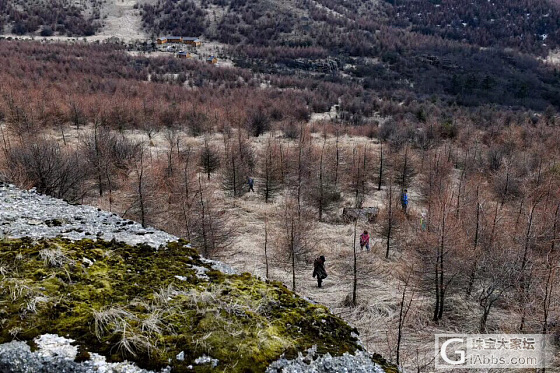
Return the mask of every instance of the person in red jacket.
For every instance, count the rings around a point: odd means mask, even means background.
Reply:
[[[363,251],[364,245],[369,253],[370,247],[369,243],[370,239],[369,235],[366,229],[361,235],[360,238],[360,246]]]

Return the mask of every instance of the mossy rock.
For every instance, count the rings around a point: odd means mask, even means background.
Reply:
[[[74,339],[80,347],[79,359],[85,360],[91,351],[106,356],[109,361],[132,360],[145,369],[160,369],[171,364],[174,372],[211,371],[211,365],[195,365],[195,359],[205,354],[220,361],[213,370],[235,372],[261,372],[280,356],[293,357],[316,344],[319,352],[337,356],[360,349],[353,334],[357,332],[324,307],[307,302],[277,282],[264,282],[246,273],[241,275],[227,275],[214,270],[183,240],[171,243],[157,251],[146,245],[132,246],[116,242],[84,240],[75,242],[63,239],[38,240],[20,239],[0,242],[0,344],[16,339],[30,341],[41,334],[50,333]],[[204,267],[206,276],[197,276],[197,267]],[[184,360],[176,359],[182,351]]]

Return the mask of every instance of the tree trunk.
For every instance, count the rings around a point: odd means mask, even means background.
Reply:
[[[405,284],[402,295],[400,305],[399,319],[398,328],[397,340],[396,355],[396,362],[397,368],[400,364],[400,349],[402,341],[402,334],[405,321],[408,312],[411,306],[414,295],[413,293],[409,301],[407,306],[405,308],[405,302],[407,287],[410,279],[410,275],[405,282]]]
[[[406,189],[406,176],[407,172],[408,154],[408,146],[405,146],[404,162],[403,167],[401,181],[401,188]]]
[[[141,219],[141,223],[142,227],[146,227],[145,218],[145,202],[144,197],[143,176],[144,169],[143,162],[143,154],[141,154],[140,161],[140,168],[138,171],[138,190],[140,206]]]
[[[444,204],[442,216],[441,236],[440,251],[440,258],[439,262],[440,270],[439,269],[440,281],[439,287],[440,295],[440,300],[438,314],[438,320],[441,320],[443,316],[444,304],[445,295],[444,276],[444,267],[445,233],[445,202]]]
[[[203,197],[203,192],[200,177],[200,175],[198,180],[199,186],[199,192],[201,208],[201,220],[202,224],[201,229],[202,227],[203,244],[203,248],[205,256],[208,257],[208,239],[206,229],[206,212],[205,205]]]
[[[235,162],[235,156],[233,153],[233,149],[232,152],[232,168],[233,186],[233,193],[234,197],[237,197],[238,196],[237,185],[237,172]]]
[[[378,186],[378,190],[381,190],[381,187],[383,175],[383,144],[381,141],[380,146],[380,160],[379,173]]]
[[[337,130],[336,143],[336,156],[335,175],[335,179],[334,183],[336,187],[338,184],[338,178],[339,160],[339,139],[338,132]]]
[[[494,216],[492,227],[491,231],[490,238],[489,248],[492,248],[494,243],[495,233],[496,226],[497,222],[498,213],[500,204],[496,201],[495,215]]]
[[[291,216],[291,222],[290,243],[292,262],[292,291],[296,292],[296,265],[295,267],[296,262],[295,258],[296,252],[295,254],[294,229],[294,218],[295,217]]]
[[[319,175],[319,202],[318,206],[319,210],[318,212],[319,216],[319,221],[322,221],[323,214],[324,196],[323,175],[323,158],[325,146],[325,142],[323,145],[320,158]]]
[[[385,258],[388,259],[389,255],[390,247],[390,243],[392,231],[393,222],[392,201],[392,183],[390,183],[389,186],[389,194],[388,215],[388,228],[387,232],[386,249],[386,253]]]
[[[354,226],[353,247],[353,261],[354,259],[353,268],[353,285],[352,302],[353,306],[357,306],[357,252],[356,248],[357,226],[357,218],[354,222]]]
[[[480,213],[480,204],[478,200],[479,189],[477,186],[477,199],[476,222],[475,235],[474,239],[473,250],[475,256],[475,260],[470,273],[469,277],[468,288],[467,286],[466,297],[470,297],[474,283],[475,278],[478,264],[478,256],[476,252],[478,247],[479,237]]]
[[[269,267],[267,251],[268,237],[268,220],[269,219],[265,218],[265,227],[264,225],[265,231],[264,250],[265,258],[266,274],[266,278],[269,279]]]

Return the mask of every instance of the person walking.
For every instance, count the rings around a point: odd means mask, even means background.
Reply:
[[[407,189],[403,189],[405,190],[401,193],[401,203],[402,209],[405,214],[407,213],[408,202],[408,198]]]
[[[254,187],[254,179],[252,177],[248,177],[248,181],[249,191],[251,192],[255,192]]]
[[[327,273],[325,267],[325,257],[321,255],[321,256],[315,259],[314,261],[314,265],[313,278],[317,277],[318,287],[321,288],[322,286],[322,281],[327,277]]]
[[[369,252],[370,248],[370,242],[369,244],[370,238],[370,237],[366,229],[360,236],[360,246],[362,251],[365,245],[367,251]]]

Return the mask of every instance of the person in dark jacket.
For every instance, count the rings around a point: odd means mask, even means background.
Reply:
[[[322,284],[323,279],[327,278],[327,273],[325,267],[325,261],[326,261],[324,256],[320,256],[314,260],[314,265],[313,278],[317,277],[318,287],[320,288]]]
[[[248,181],[249,191],[251,192],[255,192],[254,187],[254,179],[252,177],[248,177]]]

